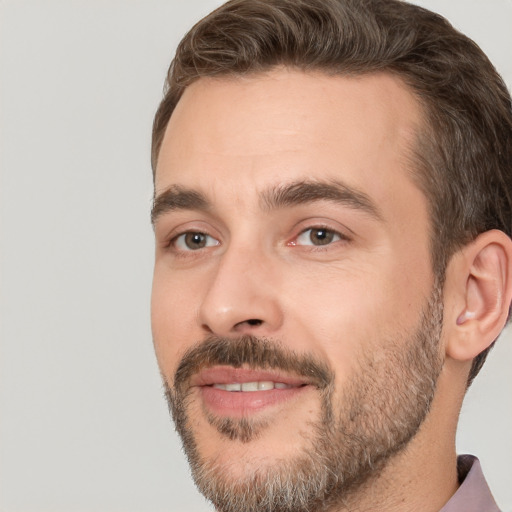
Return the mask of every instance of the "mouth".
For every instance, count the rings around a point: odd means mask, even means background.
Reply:
[[[292,387],[287,384],[279,382],[267,381],[254,381],[252,382],[235,383],[217,384],[218,383],[213,384],[213,388],[220,389],[225,391],[234,392],[245,392],[268,391],[274,389],[289,389]]]
[[[236,418],[246,417],[266,409],[282,405],[314,387],[303,378],[282,374],[277,371],[267,371],[243,368],[223,367],[214,367],[202,370],[191,379],[191,387],[199,391],[203,404],[209,412],[219,416],[224,416]]]

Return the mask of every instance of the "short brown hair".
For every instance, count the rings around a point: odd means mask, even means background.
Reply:
[[[434,272],[442,284],[447,263],[454,252],[484,231],[498,229],[512,236],[512,109],[510,96],[504,83],[486,56],[475,43],[452,27],[444,18],[423,8],[397,0],[231,0],[196,24],[180,43],[168,73],[164,97],[154,119],[152,146],[152,165],[154,173],[165,129],[176,105],[187,86],[201,77],[232,76],[262,72],[281,65],[303,70],[322,71],[330,75],[353,75],[384,71],[398,75],[410,88],[424,108],[426,123],[418,137],[413,175],[428,199],[431,218],[431,248]],[[480,369],[487,355],[487,349],[474,359],[468,386]]]

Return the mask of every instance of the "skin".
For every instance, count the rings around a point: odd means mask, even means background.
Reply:
[[[355,373],[362,353],[384,358],[391,339],[396,344],[417,327],[418,319],[434,283],[429,248],[429,221],[427,201],[410,176],[410,151],[423,114],[414,97],[397,77],[381,74],[350,78],[279,69],[263,74],[237,79],[201,79],[187,88],[169,122],[158,161],[155,184],[156,198],[177,186],[199,192],[209,203],[208,207],[163,208],[155,218],[156,254],[152,306],[152,324],[156,354],[162,375],[170,386],[184,353],[211,334],[234,339],[246,333],[278,340],[286,347],[326,362],[335,374],[334,403],[344,394],[345,383]],[[457,488],[454,435],[470,362],[470,353],[456,360],[448,354],[431,411],[416,437],[346,506],[364,509],[438,511]],[[320,415],[320,399],[315,388],[307,388],[296,397],[255,411],[239,410],[239,414],[268,424],[257,438],[248,443],[233,442],[220,434],[205,420],[209,405],[196,387],[190,394],[190,416],[201,456],[218,461],[234,477],[242,476],[248,463],[266,467],[303,449],[311,418]],[[324,200],[267,208],[260,197],[276,187],[305,181],[325,183],[340,182],[369,198],[373,211],[346,203]],[[449,298],[445,304],[451,326],[465,308],[463,278],[453,277],[450,266],[448,273]],[[337,233],[332,242],[320,247],[312,245],[308,229],[320,227]],[[181,235],[191,232],[207,233],[208,246],[190,251]],[[442,357],[455,346],[448,341],[453,331],[444,329],[439,349]],[[467,271],[469,259],[459,258],[453,264],[458,276]]]

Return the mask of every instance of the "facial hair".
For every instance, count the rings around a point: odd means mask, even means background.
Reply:
[[[391,458],[401,451],[417,433],[430,408],[443,362],[439,349],[443,312],[441,285],[436,285],[422,312],[419,324],[414,332],[399,336],[393,340],[381,340],[378,359],[373,353],[363,354],[351,377],[344,386],[341,396],[334,403],[334,388],[335,376],[327,364],[309,355],[295,353],[274,340],[245,336],[237,339],[209,338],[186,353],[177,370],[172,388],[165,382],[166,394],[172,415],[190,464],[193,477],[201,493],[212,502],[218,512],[302,512],[327,511],[354,495],[362,485],[378,474]],[[279,370],[306,377],[316,385],[321,402],[321,416],[311,422],[309,436],[305,438],[302,452],[286,460],[275,460],[267,465],[244,463],[244,475],[233,479],[222,465],[202,457],[189,416],[189,378],[203,368],[216,365]],[[219,433],[235,442],[250,443],[271,425],[249,419],[220,418],[207,414],[207,420]]]

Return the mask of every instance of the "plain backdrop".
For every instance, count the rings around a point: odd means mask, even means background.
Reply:
[[[149,218],[152,194],[149,159],[151,120],[160,98],[164,76],[178,40],[193,23],[219,4],[217,0],[0,0],[0,127],[1,273],[0,278],[1,334],[0,357],[0,512],[199,512],[211,510],[194,489],[178,439],[169,420],[152,349],[149,315],[153,244]],[[461,416],[458,451],[478,454],[496,498],[505,512],[512,512],[512,484],[509,467],[512,456],[512,335],[505,333],[467,397]],[[512,81],[512,4],[511,0],[425,0],[420,3],[446,15],[458,27],[475,39],[493,60],[510,85]]]

